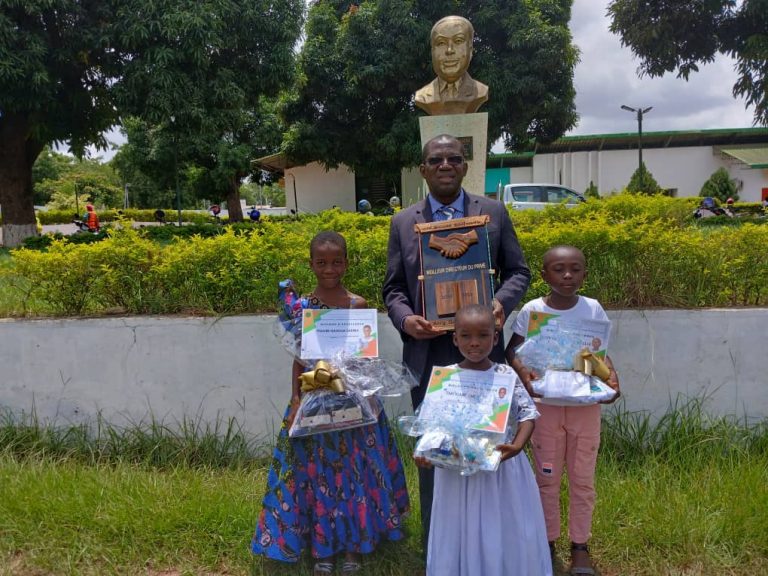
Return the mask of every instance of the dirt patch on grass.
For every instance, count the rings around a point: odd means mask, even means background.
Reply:
[[[0,566],[0,576],[55,576],[51,572],[36,568],[29,567],[26,562],[24,556],[21,552],[16,552],[6,557]]]

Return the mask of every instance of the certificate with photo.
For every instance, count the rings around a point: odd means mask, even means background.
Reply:
[[[574,354],[579,350],[585,348],[596,355],[605,358],[609,343],[611,325],[610,321],[591,319],[565,319],[561,315],[536,311],[531,311],[529,320],[526,340],[538,340],[538,346],[545,348],[560,343],[566,335],[574,348],[572,352]]]
[[[504,434],[507,426],[516,378],[513,374],[500,374],[492,370],[484,371],[469,370],[458,368],[433,367],[424,400],[419,410],[418,419],[423,423],[446,425],[456,428],[492,433]]]
[[[378,357],[377,309],[303,309],[302,314],[302,331],[300,357],[304,359],[331,359],[339,355],[370,358]]]

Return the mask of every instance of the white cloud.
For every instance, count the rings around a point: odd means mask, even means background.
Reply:
[[[85,151],[85,158],[99,159],[103,162],[107,162],[114,157],[119,147],[126,142],[126,138],[120,131],[119,126],[116,126],[103,134],[107,142],[107,150],[98,149],[94,146],[87,147]],[[65,154],[71,154],[69,147],[66,143],[54,143],[53,147],[57,152]]]
[[[575,70],[576,104],[580,119],[578,124],[568,135],[633,132],[638,129],[635,116],[619,108],[623,103],[634,108],[653,106],[653,110],[644,117],[643,131],[689,130],[748,127],[752,125],[753,111],[745,108],[745,101],[732,97],[732,87],[736,80],[733,60],[720,55],[712,64],[700,67],[700,71],[691,75],[688,82],[677,78],[674,73],[658,78],[638,77],[638,61],[633,56],[630,49],[621,46],[620,37],[609,32],[610,21],[606,14],[608,2],[604,0],[575,0],[572,9],[571,29],[574,41],[581,51],[581,60]]]

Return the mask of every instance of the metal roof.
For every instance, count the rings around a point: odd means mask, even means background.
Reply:
[[[760,147],[717,147],[718,151],[745,164],[754,169],[764,169],[768,168],[768,145]]]
[[[750,144],[763,144],[768,143],[768,128],[759,128],[718,129],[689,131],[677,131],[643,132],[642,143],[644,148],[658,148]],[[534,144],[533,148],[537,154],[546,153],[630,149],[636,149],[638,144],[638,132],[627,133],[569,136],[563,137],[549,144]]]
[[[263,170],[271,172],[282,172],[297,165],[289,161],[283,153],[277,153],[251,160],[253,165]]]

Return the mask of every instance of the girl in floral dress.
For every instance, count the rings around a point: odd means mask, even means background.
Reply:
[[[288,433],[301,399],[299,376],[305,368],[295,360],[292,372],[292,398],[285,414],[274,451],[261,511],[252,544],[253,553],[284,562],[297,562],[303,549],[309,549],[314,559],[313,576],[333,574],[336,556],[340,559],[343,576],[355,575],[361,568],[361,554],[371,554],[382,540],[398,540],[404,537],[402,521],[410,506],[403,468],[384,410],[375,424],[346,430],[316,434],[296,439],[289,438]],[[301,308],[367,308],[365,299],[348,291],[341,282],[348,267],[346,241],[337,232],[325,231],[316,235],[310,243],[310,267],[318,280],[314,290],[302,300]]]

